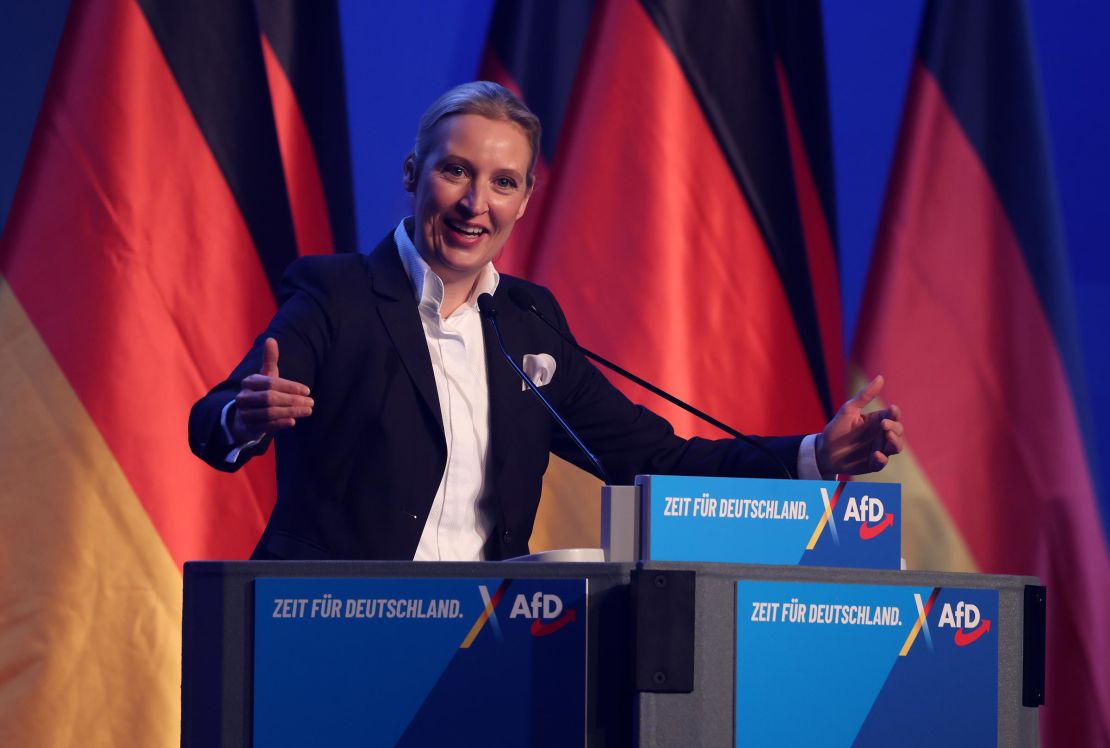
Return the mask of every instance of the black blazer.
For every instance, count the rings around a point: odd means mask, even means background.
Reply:
[[[412,287],[391,234],[370,255],[346,254],[300,258],[288,268],[279,291],[280,309],[232,374],[192,407],[189,423],[190,445],[194,453],[219,470],[233,471],[268,447],[270,439],[242,453],[235,465],[224,462],[230,448],[219,422],[221,409],[236,396],[243,378],[261,369],[263,340],[272,336],[280,343],[280,376],[307,384],[315,401],[314,414],[276,436],[277,501],[252,558],[325,559],[412,559],[446,465],[446,445],[433,371]],[[543,314],[567,330],[565,317],[549,290],[503,274],[494,297],[506,346],[518,362],[528,353],[549,353],[556,361],[556,370],[544,393],[600,459],[616,484],[628,484],[637,473],[665,474],[777,476],[782,473],[770,457],[735,440],[680,439],[665,420],[626,399],[588,361],[532,315],[517,308],[506,295],[513,285],[526,285]],[[506,362],[487,323],[485,337],[489,387],[490,437],[486,510],[495,520],[495,529],[486,547],[486,558],[497,559],[526,554],[550,452],[588,470],[589,464]],[[787,465],[796,462],[801,436],[766,439],[767,446]]]

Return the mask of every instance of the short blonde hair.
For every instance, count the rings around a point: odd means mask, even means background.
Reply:
[[[420,174],[429,150],[432,146],[433,132],[437,124],[447,117],[464,114],[476,114],[490,119],[509,121],[520,127],[529,142],[531,153],[526,179],[529,186],[533,185],[535,165],[538,157],[541,133],[541,124],[537,116],[512,92],[499,84],[488,81],[475,81],[459,85],[447,91],[433,102],[421,117],[414,147],[409,157],[413,160],[416,175]]]

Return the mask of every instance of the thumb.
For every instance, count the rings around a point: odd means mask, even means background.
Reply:
[[[876,398],[882,389],[884,380],[882,375],[877,375],[847,403],[861,411]]]
[[[276,339],[270,337],[265,340],[263,362],[260,373],[265,376],[275,377],[279,377],[278,366],[279,349]]]

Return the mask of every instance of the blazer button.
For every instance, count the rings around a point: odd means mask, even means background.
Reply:
[[[505,530],[502,535],[502,540],[503,544],[507,545],[511,545],[513,538],[513,533],[509,530]]]

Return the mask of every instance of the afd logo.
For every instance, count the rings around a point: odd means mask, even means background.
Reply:
[[[859,523],[859,535],[862,540],[870,540],[880,535],[894,524],[895,519],[893,513],[886,512],[883,502],[877,497],[864,495],[860,498],[849,497],[846,506],[843,517],[844,521],[854,521]]]
[[[954,643],[959,647],[968,646],[988,633],[992,627],[989,619],[982,619],[980,610],[976,605],[960,600],[956,604],[944,603],[937,625],[938,629],[943,628],[956,629],[954,633]],[[938,587],[933,589],[927,600],[923,600],[921,594],[913,593],[918,613],[917,619],[910,632],[899,654],[904,657],[908,654],[919,633],[923,635],[929,650],[933,651],[932,636],[929,629],[928,617],[942,589]]]
[[[957,646],[964,647],[976,641],[991,630],[991,621],[982,619],[979,608],[973,604],[960,601],[954,606],[950,603],[945,603],[942,609],[938,624],[938,628],[952,628],[957,629],[954,633],[954,641]]]
[[[564,604],[561,598],[556,595],[537,591],[530,598],[524,594],[516,595],[509,617],[511,619],[523,618],[531,621],[531,633],[533,637],[547,636],[559,630],[576,619],[576,611],[572,609],[564,611]],[[468,649],[474,642],[478,635],[488,623],[495,638],[499,641],[503,640],[500,621],[498,620],[497,609],[512,580],[505,579],[492,594],[486,585],[478,585],[478,590],[483,602],[483,609],[461,644],[460,649]]]
[[[572,609],[564,611],[563,601],[556,595],[536,591],[530,599],[524,594],[518,594],[515,599],[510,614],[510,619],[522,618],[531,620],[531,633],[533,637],[540,637],[550,635],[572,622],[576,620],[576,611]]]

